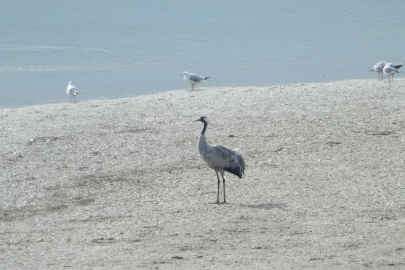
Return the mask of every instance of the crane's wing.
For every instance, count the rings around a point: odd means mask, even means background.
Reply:
[[[222,172],[225,171],[229,172],[241,178],[242,178],[244,173],[245,167],[245,163],[242,155],[240,152],[223,147],[218,145],[215,145],[207,149],[203,158],[207,163],[207,164],[215,170],[218,171],[218,170]]]

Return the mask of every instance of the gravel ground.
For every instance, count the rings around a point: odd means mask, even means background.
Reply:
[[[0,109],[0,225],[0,261],[4,269],[284,269],[397,269],[405,267],[405,171],[403,162],[405,151],[405,80],[396,79],[392,82],[373,80],[356,80],[311,84],[282,85],[273,87],[200,88],[196,91],[171,91],[159,94],[116,100],[103,100],[35,106],[13,109]],[[193,121],[204,115],[211,121],[206,132],[208,142],[239,150],[243,153],[247,165],[244,180],[227,173],[227,204],[216,205],[216,175],[199,156],[197,144],[203,123]]]

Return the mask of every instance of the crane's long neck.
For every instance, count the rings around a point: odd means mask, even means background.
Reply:
[[[198,149],[200,154],[202,154],[206,149],[208,145],[206,141],[206,139],[205,132],[207,127],[207,123],[205,121],[204,123],[204,127],[201,133],[198,143]]]

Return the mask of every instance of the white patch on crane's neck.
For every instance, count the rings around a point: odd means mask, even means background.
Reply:
[[[200,155],[204,155],[203,154],[206,150],[208,147],[209,146],[206,141],[206,137],[204,133],[201,133],[198,143],[198,148]]]
[[[203,119],[204,121],[199,120],[202,122],[203,122],[204,126],[199,139],[198,144],[198,149],[201,156],[203,156],[205,151],[206,151],[209,146],[206,141],[205,132],[207,128],[208,124],[206,117],[202,117],[205,119]]]
[[[207,143],[207,139],[205,137],[205,133],[201,133],[200,138],[198,141],[198,151],[203,158],[204,158],[205,154],[212,145],[211,145]]]

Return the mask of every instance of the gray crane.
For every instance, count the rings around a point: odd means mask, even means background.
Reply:
[[[198,144],[198,149],[201,156],[204,160],[216,173],[218,182],[217,195],[217,199],[216,203],[219,204],[219,199],[220,179],[218,173],[220,173],[222,177],[223,181],[223,193],[224,199],[223,203],[226,203],[225,190],[225,181],[224,172],[226,171],[235,175],[241,178],[243,177],[245,168],[245,162],[241,153],[236,150],[231,150],[221,146],[217,145],[212,145],[208,144],[206,140],[205,133],[208,123],[208,118],[203,116],[195,121],[203,121],[204,126],[199,139]]]

